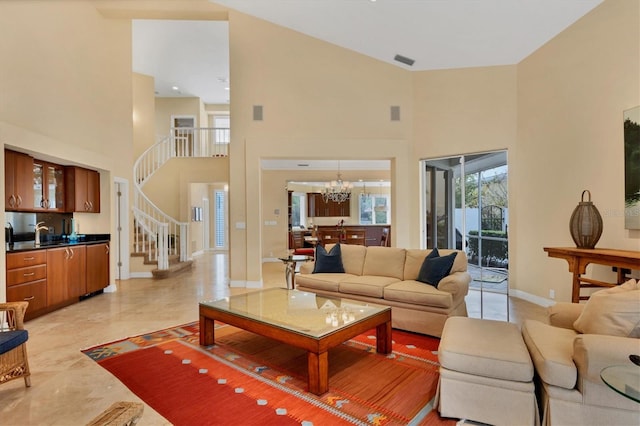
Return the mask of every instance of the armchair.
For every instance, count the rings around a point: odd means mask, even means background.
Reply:
[[[607,387],[600,378],[601,369],[613,365],[632,365],[628,357],[632,354],[640,354],[640,339],[636,338],[640,316],[640,291],[631,288],[635,283],[629,283],[627,289],[617,288],[594,293],[587,304],[559,303],[549,308],[549,324],[527,319],[522,328],[522,333],[534,364],[541,411],[544,425],[600,425],[604,424],[631,425],[640,425],[640,404],[622,396]]]
[[[30,373],[27,356],[26,347],[26,342],[28,339],[28,332],[24,328],[24,315],[29,303],[25,301],[16,302],[0,303],[0,384],[4,383],[17,378],[23,377],[27,387],[31,386],[30,379]]]

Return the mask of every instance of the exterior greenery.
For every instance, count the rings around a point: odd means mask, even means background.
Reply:
[[[487,237],[500,238],[504,240],[497,240],[482,238],[482,244],[481,263],[486,266],[495,266],[506,267],[508,264],[508,250],[507,233],[503,231],[485,231],[482,231],[482,237]],[[480,237],[478,231],[469,231],[468,255],[472,259],[476,260],[480,257],[479,242]]]
[[[625,164],[625,204],[629,207],[640,200],[640,125],[627,118],[624,123]]]

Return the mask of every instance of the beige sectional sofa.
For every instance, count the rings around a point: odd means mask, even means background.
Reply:
[[[391,306],[392,310],[392,324],[394,328],[436,336],[441,336],[446,318],[453,316],[467,316],[465,299],[471,278],[467,270],[467,259],[465,253],[458,252],[449,275],[443,278],[436,287],[416,280],[425,258],[432,250],[409,249],[389,247],[351,245],[341,244],[341,252],[345,273],[313,273],[314,262],[304,263],[295,277],[296,289],[323,295],[340,297]],[[450,254],[455,250],[440,250],[441,257]],[[333,245],[327,245],[327,250],[331,249]]]

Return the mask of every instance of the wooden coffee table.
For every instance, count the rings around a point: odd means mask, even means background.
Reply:
[[[199,303],[200,321],[200,344],[206,346],[215,344],[214,324],[215,320],[306,350],[308,354],[308,384],[310,392],[320,395],[328,391],[328,350],[362,333],[375,327],[377,339],[376,348],[378,353],[387,354],[391,352],[392,346],[391,311],[390,307],[346,299],[321,296],[309,292],[279,288],[273,288],[230,297],[214,301],[208,301]]]

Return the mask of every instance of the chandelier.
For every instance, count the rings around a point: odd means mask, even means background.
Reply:
[[[325,187],[321,193],[324,202],[332,201],[334,202],[341,203],[346,201],[350,199],[351,193],[351,189],[353,188],[353,184],[347,181],[343,181],[341,177],[340,170],[340,164],[338,161],[338,168],[337,179],[330,182],[325,183]]]

